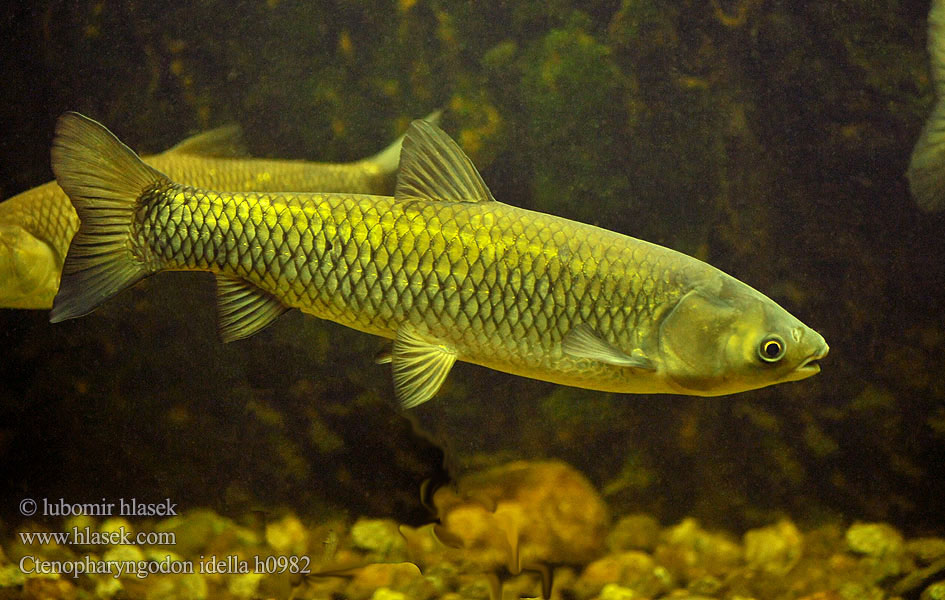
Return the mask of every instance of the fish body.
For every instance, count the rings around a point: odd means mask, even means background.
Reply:
[[[358,193],[384,193],[392,191],[402,137],[377,155],[352,163],[317,163],[304,161],[252,159],[245,158],[238,127],[226,126],[191,137],[161,154],[145,157],[146,162],[175,180],[192,185],[237,191],[273,191],[280,190],[353,192]],[[58,288],[62,265],[72,238],[79,226],[79,220],[68,198],[54,180],[23,192],[0,203],[0,308],[49,309]]]
[[[914,147],[906,174],[910,186],[910,190],[918,206],[924,211],[931,212],[942,210],[945,206],[945,0],[932,0],[928,20],[927,45],[930,57],[930,71],[935,100],[933,108]]]
[[[405,140],[395,196],[333,194],[213,192],[178,184],[141,162],[103,127],[74,113],[62,117],[53,151],[53,169],[82,217],[82,227],[72,244],[51,320],[78,317],[137,280],[162,270],[202,270],[217,275],[221,330],[225,340],[254,334],[289,307],[394,341],[390,357],[397,396],[406,408],[426,401],[436,393],[456,359],[519,375],[596,390],[636,393],[724,394],[807,377],[819,371],[816,361],[828,352],[823,338],[757,291],[703,262],[667,248],[593,226],[496,202],[469,160],[448,136],[427,122],[413,122]]]
[[[28,309],[51,308],[59,283],[61,269],[68,245],[79,225],[78,217],[68,199],[54,180],[0,202],[0,308],[13,308]]]

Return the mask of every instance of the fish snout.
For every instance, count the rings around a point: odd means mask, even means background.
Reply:
[[[807,376],[820,372],[820,368],[819,361],[827,356],[829,352],[829,346],[823,336],[811,329],[807,329],[802,339],[802,343],[808,350],[796,370],[799,373],[805,374]]]

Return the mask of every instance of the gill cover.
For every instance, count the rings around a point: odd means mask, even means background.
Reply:
[[[660,324],[660,350],[663,363],[668,375],[678,384],[689,390],[710,390],[719,377],[724,377],[728,364],[725,347],[739,312],[727,302],[714,296],[695,288],[682,297]]]

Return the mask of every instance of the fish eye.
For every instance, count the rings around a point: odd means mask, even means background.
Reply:
[[[759,358],[763,361],[771,363],[776,362],[783,357],[785,350],[785,344],[782,338],[776,335],[771,335],[764,339],[759,346],[758,351]]]

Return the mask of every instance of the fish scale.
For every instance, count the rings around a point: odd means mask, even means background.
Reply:
[[[580,319],[607,337],[619,337],[653,316],[654,307],[668,306],[679,293],[669,285],[683,266],[670,253],[654,261],[652,253],[636,253],[625,237],[590,226],[502,204],[401,201],[388,197],[328,194],[316,195],[212,193],[181,186],[155,191],[144,217],[137,246],[148,250],[139,260],[148,264],[164,261],[161,268],[177,270],[209,270],[244,280],[280,298],[287,305],[368,333],[393,338],[405,322],[455,347],[461,359],[530,376],[553,365],[571,381],[604,383],[599,365],[565,356],[558,350],[562,337]],[[479,224],[487,221],[495,235],[483,236]],[[635,283],[619,275],[630,269],[637,275]],[[626,297],[646,300],[627,303]],[[150,235],[161,230],[169,235]]]
[[[286,160],[247,159],[238,127],[227,126],[193,136],[162,154],[146,157],[147,162],[173,179],[187,184],[233,191],[243,190],[266,191],[282,190],[369,193],[384,193],[391,190],[400,147],[400,139],[376,156],[350,163],[316,163]],[[20,193],[0,203],[0,308],[50,308],[58,286],[63,262],[72,239],[79,226],[79,219],[68,198],[57,183],[53,181]],[[3,251],[13,254],[11,258],[4,258]],[[437,119],[440,113],[434,113],[427,118]]]
[[[395,196],[207,191],[174,183],[142,162],[103,127],[75,114],[61,118],[52,152],[57,179],[73,201],[83,223],[73,243],[51,317],[54,322],[84,314],[125,287],[159,270],[203,270],[217,274],[221,335],[227,341],[252,335],[290,307],[395,341],[379,361],[391,362],[396,394],[406,408],[432,398],[457,359],[524,376],[597,390],[715,395],[805,378],[819,371],[816,361],[828,352],[823,338],[757,291],[705,263],[669,249],[604,229],[496,202],[469,160],[446,134],[425,122],[414,122],[405,137]]]

